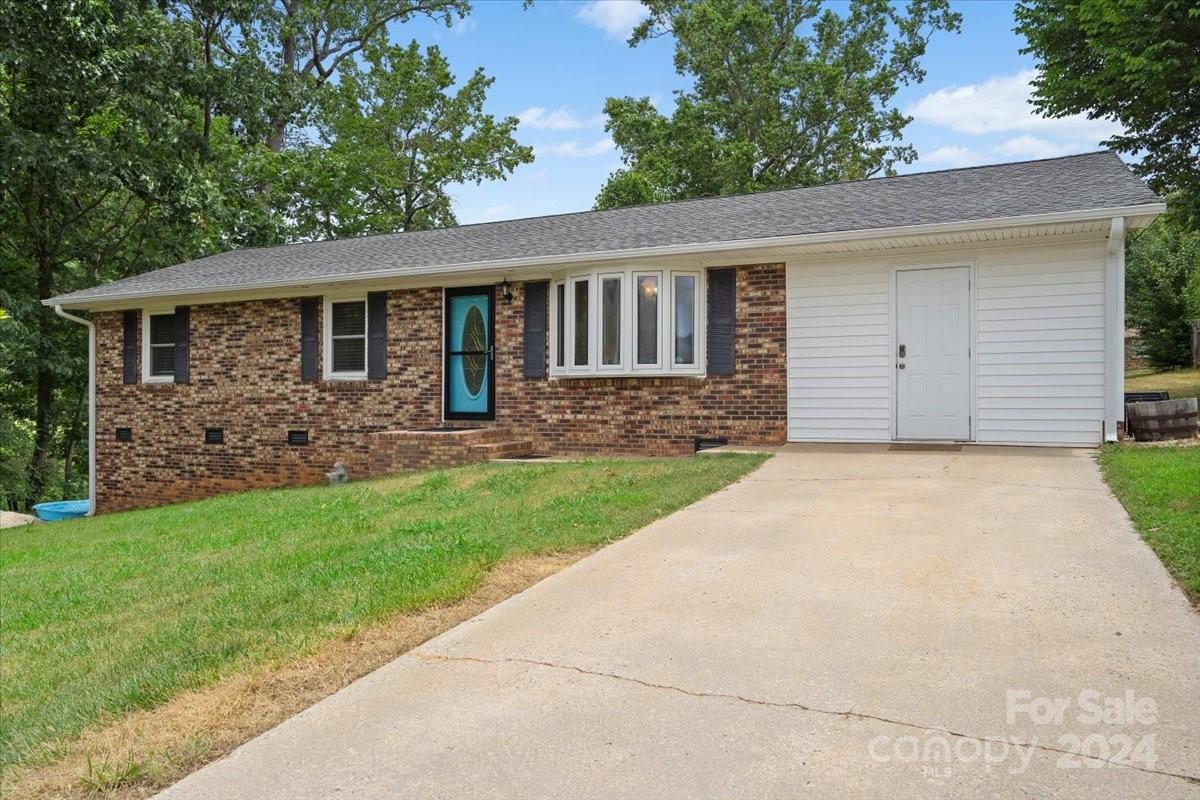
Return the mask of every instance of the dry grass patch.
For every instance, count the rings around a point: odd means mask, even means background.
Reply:
[[[1176,399],[1200,395],[1200,368],[1193,368],[1162,371],[1144,370],[1132,370],[1126,373],[1125,391],[1156,391],[1165,390],[1169,392],[1171,398]]]
[[[2,788],[0,796],[30,798],[105,798],[119,800],[147,797],[404,653],[591,553],[594,549],[516,558],[493,567],[476,590],[460,601],[405,614],[327,643],[310,656],[292,662],[265,666],[180,695],[156,709],[131,713],[115,724],[86,732],[58,762],[17,772]]]

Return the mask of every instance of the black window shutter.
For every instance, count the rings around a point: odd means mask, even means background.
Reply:
[[[128,384],[137,384],[137,333],[139,313],[135,310],[124,311],[123,318],[123,383]]]
[[[174,331],[175,335],[174,356],[174,383],[188,383],[190,379],[189,369],[190,331],[190,306],[177,306],[174,315]]]
[[[524,287],[524,378],[546,378],[547,370],[546,362],[548,319],[548,298],[549,282],[525,282]]]
[[[387,339],[386,332],[387,292],[372,292],[367,295],[367,367],[368,379],[379,380],[386,376],[386,359]]]
[[[307,298],[300,301],[300,332],[301,354],[301,381],[318,381],[318,361],[317,332],[318,298]]]
[[[733,375],[735,366],[734,343],[735,315],[735,268],[708,270],[707,344],[707,373],[719,375]]]

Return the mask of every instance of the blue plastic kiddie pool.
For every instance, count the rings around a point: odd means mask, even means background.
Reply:
[[[39,519],[43,521],[54,521],[77,518],[85,516],[89,509],[89,500],[74,500],[47,502],[34,505],[33,509]]]

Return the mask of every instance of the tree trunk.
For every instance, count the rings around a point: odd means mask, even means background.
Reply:
[[[69,499],[68,495],[73,463],[74,450],[80,438],[82,414],[86,392],[81,392],[72,415],[71,423],[64,441],[63,464],[63,480],[60,500],[65,500]]]
[[[203,126],[202,137],[204,154],[207,158],[210,139],[213,114],[213,103],[211,82],[213,77],[212,41],[214,33],[210,22],[206,20],[203,27],[203,47],[205,72],[203,106]]]
[[[27,509],[40,500],[45,484],[51,426],[51,408],[54,378],[49,366],[51,355],[50,339],[52,328],[51,310],[39,304],[38,332],[39,336],[36,348],[36,387],[35,428],[27,495],[25,504]],[[38,266],[38,300],[47,299],[51,294],[53,265],[47,255],[39,253]]]
[[[276,114],[272,120],[271,131],[268,136],[267,145],[272,152],[278,153],[282,151],[284,145],[287,121],[285,117],[281,114]]]
[[[292,95],[295,81],[295,69],[296,39],[294,35],[286,35],[281,42],[280,86],[281,96],[278,101],[279,103],[272,115],[271,128],[267,143],[268,148],[277,154],[283,150],[289,115],[288,111],[293,101]]]

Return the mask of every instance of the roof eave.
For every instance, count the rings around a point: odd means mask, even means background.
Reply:
[[[1120,217],[1154,217],[1166,212],[1166,203],[1155,202],[1135,205],[949,222],[723,241],[575,253],[459,263],[426,268],[394,268],[297,280],[293,279],[166,291],[121,292],[71,300],[68,294],[42,300],[43,305],[83,309],[125,301],[176,298],[197,295],[211,295],[333,285],[351,282],[505,270],[662,256],[694,255],[714,251],[732,251],[822,243],[965,231],[969,230],[1064,223]]]

